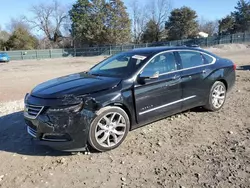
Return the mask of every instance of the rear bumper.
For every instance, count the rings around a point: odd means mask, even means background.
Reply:
[[[80,112],[75,114],[71,114],[68,112],[63,112],[63,111],[52,113],[45,112],[34,119],[32,119],[28,116],[24,114],[25,122],[27,126],[27,131],[33,138],[34,142],[40,145],[45,145],[57,150],[66,151],[85,151],[87,146],[88,136],[90,123],[92,119],[89,115],[91,112],[84,110]]]
[[[233,88],[235,84],[236,80],[236,73],[237,72],[233,71],[227,75],[226,79],[227,85],[227,89],[229,93]]]

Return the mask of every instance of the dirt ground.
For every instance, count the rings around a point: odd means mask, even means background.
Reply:
[[[75,58],[32,61],[14,61],[7,64],[0,64],[0,187],[6,188],[21,187],[25,188],[62,187],[97,187],[132,187],[174,187],[178,188],[201,187],[217,187],[221,188],[236,187],[244,188],[250,186],[250,49],[245,45],[226,45],[207,49],[221,56],[231,59],[238,65],[236,86],[228,95],[224,108],[219,112],[214,113],[205,111],[200,107],[165,119],[136,130],[129,133],[124,143],[118,148],[112,151],[104,153],[64,153],[52,150],[46,147],[36,145],[27,134],[22,115],[23,104],[22,97],[40,82],[56,77],[86,70],[95,63],[99,61],[104,57],[86,58]]]

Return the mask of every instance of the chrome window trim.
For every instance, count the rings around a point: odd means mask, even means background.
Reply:
[[[196,97],[196,95],[192,95],[194,96],[187,97],[176,101],[174,101],[170,103],[165,104],[151,109],[147,110],[143,112],[140,112],[139,115],[142,115],[156,110],[169,106],[182,102]]]
[[[144,68],[157,56],[165,53],[186,51],[195,52],[199,53],[204,54],[211,57],[214,60],[211,63],[203,65],[187,68],[178,70],[165,73],[159,74],[159,76],[165,75],[169,74],[183,71],[193,69],[207,66],[215,64],[216,60],[216,58],[209,54],[208,54],[205,52],[195,50],[187,49],[182,49],[180,50],[169,50],[163,51],[159,53],[154,55],[153,57],[149,59],[147,63],[145,63],[145,64],[140,70],[136,72],[134,76],[133,75],[132,80],[135,81],[139,74],[141,74]]]

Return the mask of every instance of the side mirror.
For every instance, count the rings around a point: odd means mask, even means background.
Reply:
[[[144,71],[139,75],[138,79],[140,79],[138,81],[142,83],[145,83],[145,80],[150,79],[158,79],[159,77],[159,72],[157,71],[158,72],[152,71]]]
[[[155,79],[159,78],[159,72],[157,71],[158,72],[152,71],[143,71],[139,76],[140,78],[145,79]]]

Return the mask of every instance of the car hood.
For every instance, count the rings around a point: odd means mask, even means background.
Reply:
[[[78,73],[65,76],[50,80],[41,84],[37,86],[32,90],[31,95],[36,97],[43,98],[62,98],[68,95],[78,96],[81,95],[88,94],[108,89],[113,87],[117,85],[122,80],[119,78],[105,77],[89,75],[91,74],[82,73]]]

